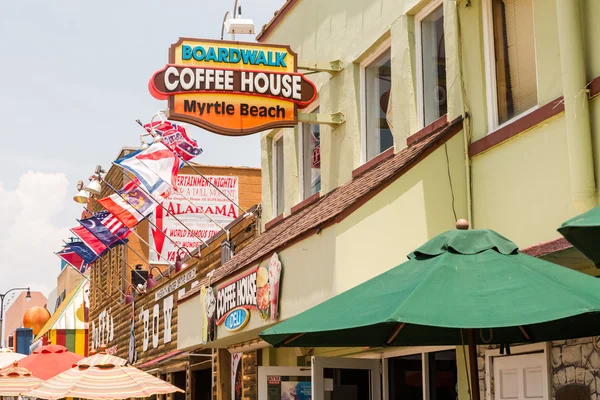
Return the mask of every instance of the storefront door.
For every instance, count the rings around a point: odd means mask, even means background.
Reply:
[[[258,400],[381,400],[381,359],[374,359],[312,357],[312,367],[258,367]]]
[[[258,400],[310,400],[311,394],[311,367],[258,367]]]
[[[312,400],[381,400],[381,360],[375,359],[337,358],[317,357],[312,357]]]
[[[493,361],[494,379],[492,400],[528,400],[533,399],[548,400],[548,374],[546,366],[546,357],[544,353],[527,354],[501,357],[495,357]]]

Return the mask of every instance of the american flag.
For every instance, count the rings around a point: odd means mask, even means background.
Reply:
[[[101,211],[94,214],[95,217],[99,219],[102,223],[109,231],[117,236],[121,239],[125,238],[129,235],[130,231],[128,227],[127,227],[120,221],[108,211]]]

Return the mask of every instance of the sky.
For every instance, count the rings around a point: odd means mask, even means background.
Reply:
[[[168,62],[168,48],[180,37],[220,39],[222,21],[226,11],[233,10],[234,1],[184,0],[138,0],[93,2],[80,0],[20,0],[0,2],[0,136],[3,140],[0,152],[0,293],[17,286],[28,286],[47,295],[55,288],[61,262],[53,253],[61,249],[62,241],[70,236],[68,229],[76,226],[82,207],[73,201],[78,179],[86,181],[98,163],[108,169],[123,146],[139,146],[140,127],[135,122],[136,118],[146,122],[167,104],[151,97],[146,86],[152,74]],[[191,126],[187,131],[205,151],[194,161],[207,165],[260,166],[259,134],[243,137],[223,137]],[[242,17],[253,19],[257,33],[285,0],[241,0]],[[254,41],[254,35],[237,35],[237,41]]]

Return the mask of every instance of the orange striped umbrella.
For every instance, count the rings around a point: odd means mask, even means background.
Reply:
[[[38,386],[42,381],[36,377],[32,376],[30,371],[26,368],[18,367],[18,362],[14,362],[14,365],[0,369],[0,396],[19,396],[20,394]]]
[[[35,389],[22,394],[26,396],[52,400],[62,398],[70,397],[86,399],[101,399],[106,400],[144,397],[160,394],[166,394],[176,392],[184,392],[181,389],[134,367],[127,366],[127,361],[121,358],[104,354],[97,354],[79,361],[78,365],[51,378]]]
[[[8,348],[0,348],[0,368],[2,368],[12,366],[13,362],[18,361],[21,359],[25,358],[26,356],[22,354],[13,352],[13,350]]]
[[[70,368],[79,361],[83,359],[83,357],[69,351],[66,347],[59,345],[47,345],[38,348],[30,355],[18,361],[19,365],[30,370],[32,375],[43,380],[46,380]]]

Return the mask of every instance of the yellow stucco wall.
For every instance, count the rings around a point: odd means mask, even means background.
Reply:
[[[473,158],[472,169],[473,225],[477,228],[491,228],[506,236],[522,248],[562,237],[556,230],[563,222],[579,213],[572,202],[567,149],[567,135],[564,112]],[[485,23],[482,16],[482,0],[471,1],[471,7],[460,7],[460,13],[464,42],[463,46],[464,84],[472,118],[472,143],[494,132],[489,129],[487,109],[486,60],[484,51]],[[559,47],[556,2],[533,0],[538,102],[540,107],[562,96],[561,64]],[[600,12],[600,3],[582,1],[582,19],[584,27],[585,62],[589,81],[600,75],[600,52],[590,44],[600,31],[600,27],[589,14]],[[590,112],[593,137],[597,139],[600,132],[600,100],[590,100]],[[595,160],[596,182],[600,177],[600,160],[596,155]],[[594,139],[594,155],[600,154],[600,140]]]
[[[416,116],[414,25],[413,16],[428,0],[351,0],[300,0],[287,14],[283,23],[268,36],[266,42],[290,44],[302,60],[328,61],[340,58],[346,68],[332,78],[327,74],[309,75],[318,87],[320,113],[343,112],[347,122],[336,128],[321,126],[322,195],[351,180],[351,171],[361,164],[360,117],[360,62],[385,39],[391,37],[393,110],[395,150],[399,151],[406,145],[405,138],[419,129]],[[562,222],[578,213],[571,199],[565,116],[560,114],[471,159],[473,227],[494,229],[522,248],[561,237],[556,230]],[[442,147],[340,223],[324,230],[321,234],[333,248],[323,250],[333,261],[332,294],[342,292],[404,261],[407,253],[437,234],[454,226],[455,218],[449,205],[450,197],[444,148]],[[448,119],[452,120],[468,107],[471,142],[484,138],[495,130],[488,122],[488,79],[486,75],[485,34],[486,22],[482,18],[484,0],[458,1],[444,0],[448,97]],[[541,107],[562,95],[561,63],[559,48],[556,1],[533,0],[535,35],[538,103]],[[600,37],[600,2],[581,0],[587,80],[600,76],[600,55],[595,38]],[[467,217],[467,190],[461,132],[448,143],[451,175],[454,187],[456,218]],[[299,201],[297,129],[287,129],[283,131],[285,160],[285,214]],[[267,222],[275,216],[272,211],[272,159],[270,138],[275,132],[261,134],[263,172],[270,178],[263,180],[263,221]],[[600,99],[589,101],[595,160],[596,182],[600,181]],[[468,399],[464,353],[457,348],[460,399]],[[310,255],[308,247],[306,253],[298,252],[287,260],[290,268],[300,268]],[[346,356],[357,349],[315,349],[314,354],[329,356]],[[302,311],[302,298],[287,301],[299,303],[291,309]],[[286,365],[295,365],[294,357],[286,352]],[[459,20],[463,45],[458,42]],[[304,241],[289,248],[301,249]],[[460,82],[459,63],[464,81]],[[457,14],[456,3],[461,4]]]
[[[296,3],[286,15],[285,22],[273,30],[265,42],[289,44],[298,55],[298,60],[329,61],[340,59],[344,64],[344,70],[333,76],[326,73],[311,74],[307,77],[317,85],[319,112],[325,114],[340,112],[344,113],[345,123],[334,128],[321,124],[321,157],[322,195],[351,180],[353,171],[365,161],[361,157],[361,109],[365,106],[360,103],[360,63],[369,56],[389,38],[391,48],[392,106],[394,145],[396,152],[406,147],[406,138],[420,129],[417,121],[414,25],[414,14],[429,2],[425,0],[407,0],[403,1],[383,0],[376,1],[364,0],[345,1],[335,0],[324,2],[317,0],[303,0]],[[263,187],[263,224],[275,217],[272,200],[273,192],[272,137],[282,130],[284,143],[284,159],[285,215],[289,214],[291,208],[301,201],[299,189],[298,128],[287,129],[261,133],[261,165],[264,172]],[[448,119],[452,120],[462,114],[462,107],[459,80],[456,29],[447,23],[446,39],[448,96]],[[455,21],[455,9],[447,6],[444,11],[446,20]]]
[[[335,260],[336,292],[340,293],[405,261],[407,255],[432,237],[444,231],[455,228],[455,220],[452,207],[452,194],[448,177],[448,164],[450,168],[454,198],[454,207],[458,218],[466,218],[466,189],[462,131],[447,142],[449,165],[446,160],[446,149],[442,146],[342,221],[336,225]]]
[[[512,240],[520,247],[524,247],[558,238],[560,235],[556,230],[562,222],[577,213],[571,201],[570,194],[568,164],[564,115],[559,115],[537,128],[521,135],[473,159],[473,223],[476,228],[492,228]]]

